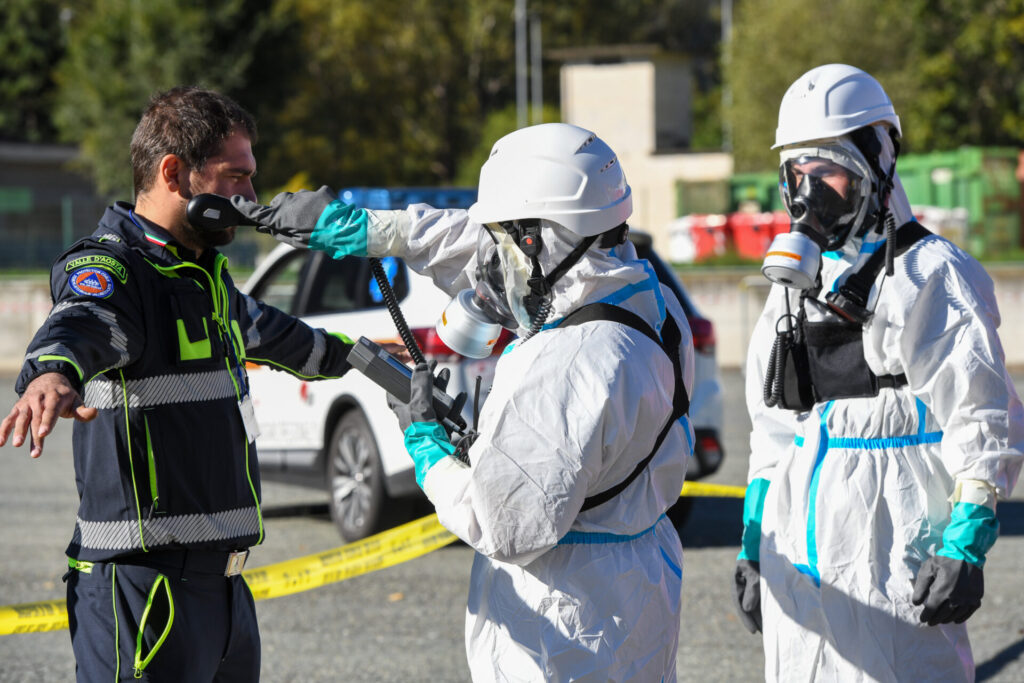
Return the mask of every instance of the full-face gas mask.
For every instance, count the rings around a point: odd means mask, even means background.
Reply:
[[[528,283],[531,267],[527,256],[516,244],[515,238],[496,224],[481,227],[478,238],[475,261],[476,284],[474,288],[460,291],[446,307],[436,325],[437,332],[444,343],[458,353],[475,358],[488,357],[503,327],[514,331],[520,327],[529,328],[537,310],[528,310],[525,301],[529,293]],[[540,239],[538,223],[535,233],[529,236],[529,242],[539,252]]]
[[[587,250],[599,239],[611,246],[625,239],[626,227],[610,231],[607,236],[597,235],[583,237],[560,262],[547,273],[543,272],[538,258],[543,247],[541,229],[543,225],[553,234],[572,235],[569,231],[548,221],[536,218],[488,224],[481,227],[476,248],[476,286],[459,292],[448,305],[435,326],[442,341],[455,351],[469,357],[482,358],[490,354],[502,328],[513,330],[527,330],[524,340],[540,331],[550,312],[552,300],[552,286],[579,261]]]
[[[784,205],[791,218],[791,231],[776,236],[766,255],[761,271],[770,281],[801,290],[814,286],[820,267],[821,252],[840,249],[855,227],[862,223],[873,197],[872,175],[864,158],[851,141],[840,139],[829,144],[783,150],[779,186]]]

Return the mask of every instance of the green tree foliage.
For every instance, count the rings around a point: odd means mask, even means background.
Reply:
[[[425,0],[281,0],[279,6],[303,26],[300,51],[306,58],[306,70],[294,75],[292,92],[284,101],[272,124],[283,131],[281,139],[274,142],[263,171],[266,186],[282,183],[294,174],[307,170],[310,176],[336,186],[382,184],[440,184],[477,177],[480,162],[496,139],[516,127],[506,108],[515,101],[515,38],[514,3],[507,0],[465,0],[456,3]],[[601,3],[578,0],[546,2],[529,1],[529,11],[541,20],[544,51],[569,46],[656,42],[671,50],[695,45],[707,56],[713,55],[716,41],[707,12],[707,0],[611,0]],[[548,60],[544,69],[544,93],[549,104],[557,98],[558,62]]]
[[[503,0],[480,0],[470,3],[439,3],[428,0],[281,0],[279,10],[295,17],[302,26],[299,47],[305,67],[289,76],[290,89],[271,118],[282,136],[271,142],[264,167],[265,185],[275,185],[303,170],[319,181],[333,185],[430,183],[452,178],[459,154],[472,142],[486,106],[507,96],[512,79],[504,64],[511,62],[512,43],[503,37],[511,25],[511,5]]]
[[[963,144],[1024,145],[1024,0],[1004,0],[997,2],[954,0],[915,0],[908,5],[918,27],[909,43],[917,62],[913,65],[921,88],[916,98],[901,103],[900,113],[905,132],[912,139],[914,147],[921,150],[950,149]]]
[[[64,51],[63,21],[70,9],[64,7],[65,3],[54,0],[4,0],[0,14],[3,18],[3,29],[0,33],[0,107],[0,139],[21,142],[55,142],[56,132],[50,114],[54,90],[52,68]]]
[[[256,151],[264,193],[306,177],[316,184],[427,184],[452,182],[464,164],[479,167],[473,160],[505,131],[493,124],[515,99],[515,42],[514,3],[509,0],[230,0],[211,4],[196,0],[63,0],[76,11],[68,26],[67,55],[55,73],[58,89],[54,118],[63,140],[81,145],[84,166],[104,192],[123,195],[129,192],[128,141],[141,111],[152,93],[182,83],[204,84],[232,95],[257,116],[262,136]],[[712,64],[719,29],[707,12],[714,0],[609,0],[605,2],[529,0],[527,9],[542,22],[544,54],[555,48],[644,42],[690,53]],[[557,101],[558,61],[544,61],[544,95],[549,105]],[[55,0],[41,0],[40,6],[56,5]],[[8,0],[30,6],[31,0]]]
[[[462,158],[454,181],[454,185],[467,186],[474,186],[478,183],[481,166],[486,162],[495,141],[517,128],[517,114],[515,105],[510,105],[492,112],[486,118],[479,131],[479,143]],[[530,112],[530,124],[555,122],[560,121],[560,109],[551,103],[543,107],[541,121],[534,121],[532,108]]]
[[[226,0],[212,4],[199,0],[92,0],[83,3],[70,24],[67,58],[57,68],[56,76],[59,87],[55,118],[63,140],[79,143],[85,168],[90,172],[101,192],[126,196],[131,194],[131,174],[128,155],[129,140],[138,118],[152,93],[182,84],[197,84],[232,93],[245,84],[254,49],[264,29],[264,20],[252,16],[245,0]]]
[[[902,4],[878,0],[835,0],[810,4],[799,0],[742,0],[737,3],[734,39],[729,50],[725,78],[732,92],[732,106],[726,114],[732,131],[737,171],[774,169],[778,156],[770,151],[779,104],[787,86],[806,70],[825,63],[838,62],[855,65],[877,77],[893,101],[904,133],[903,151],[920,152],[954,148],[964,145],[1024,145],[1024,79],[1020,78],[1024,56],[1024,0],[914,0]]]
[[[914,28],[901,5],[881,0],[833,0],[828,2],[808,3],[801,0],[741,0],[734,11],[734,31],[724,76],[731,92],[731,105],[725,114],[728,118],[737,171],[775,169],[779,156],[771,150],[780,101],[788,86],[803,73],[816,66],[828,63],[847,63],[866,70],[879,80],[893,99],[898,111],[910,94],[913,81],[905,76],[911,67],[906,46]]]

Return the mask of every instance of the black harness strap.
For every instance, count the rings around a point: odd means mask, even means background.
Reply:
[[[644,320],[635,314],[620,307],[605,303],[593,303],[576,310],[563,319],[558,327],[576,325],[592,321],[608,321],[618,323],[637,330],[659,345],[672,361],[675,378],[672,413],[659,434],[652,450],[635,468],[628,477],[613,487],[585,499],[581,511],[589,509],[608,501],[618,495],[642,473],[659,449],[672,426],[676,421],[689,411],[689,398],[683,383],[682,364],[679,352],[681,333],[675,320],[671,315],[667,315],[661,339]]]
[[[859,270],[851,274],[839,289],[840,293],[861,307],[865,307],[872,287],[885,262],[885,249],[878,249],[869,258]],[[911,221],[901,226],[896,230],[894,248],[894,256],[899,256],[920,239],[933,233],[916,221]]]

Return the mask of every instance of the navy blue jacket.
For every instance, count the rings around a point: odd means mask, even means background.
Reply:
[[[31,380],[44,372],[61,371],[82,394],[85,404],[100,410],[95,421],[74,424],[73,447],[80,506],[68,556],[96,562],[124,555],[174,548],[241,549],[263,541],[259,472],[255,444],[248,439],[239,404],[247,389],[246,361],[269,365],[307,379],[338,377],[349,369],[346,359],[351,341],[319,330],[237,291],[226,267],[226,256],[207,248],[198,261],[163,229],[133,214],[130,204],[118,203],[106,211],[95,234],[77,243],[55,261],[51,274],[53,309],[29,346],[16,389],[20,395]]]

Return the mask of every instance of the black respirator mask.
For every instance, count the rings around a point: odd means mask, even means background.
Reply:
[[[803,291],[813,286],[820,268],[821,252],[839,249],[846,241],[855,223],[860,217],[870,183],[857,171],[837,161],[845,155],[843,150],[815,150],[827,155],[803,154],[784,161],[780,168],[780,193],[791,220],[791,232],[778,234],[767,252],[761,271],[770,281]],[[833,185],[846,188],[841,194]]]
[[[815,175],[807,175],[803,177],[789,208],[792,219],[791,224],[791,231],[805,234],[818,244],[823,251],[829,251],[841,247],[851,226],[840,221],[853,211],[853,204],[851,200],[842,196],[821,178]]]

